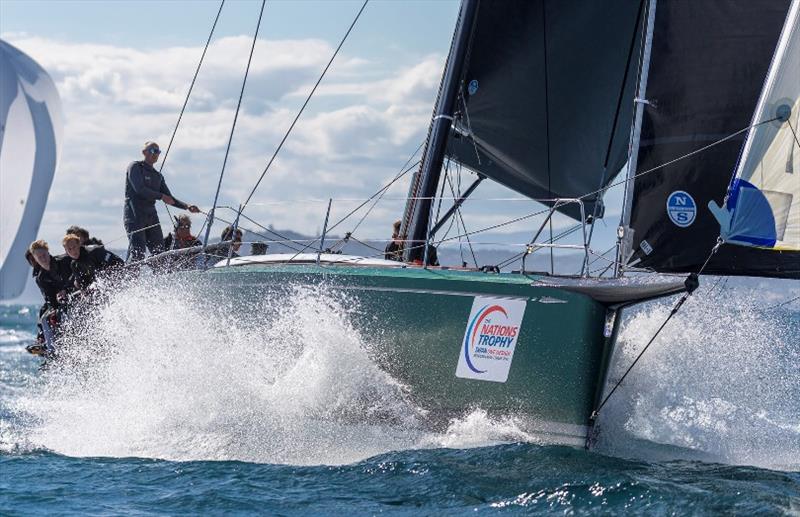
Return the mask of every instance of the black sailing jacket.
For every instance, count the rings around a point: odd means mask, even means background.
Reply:
[[[79,259],[71,260],[70,267],[73,279],[81,289],[89,286],[95,279],[98,273],[113,267],[119,267],[124,265],[124,261],[116,255],[106,250],[101,246],[85,247],[81,245]]]
[[[57,299],[57,294],[62,291],[72,292],[74,288],[71,278],[72,273],[70,267],[70,263],[71,259],[65,255],[60,255],[56,257],[51,256],[50,267],[49,271],[40,267],[35,269],[35,280],[47,304],[53,307],[58,307],[59,303]]]
[[[155,204],[164,194],[172,196],[170,191],[160,172],[144,161],[135,161],[128,166],[126,177],[124,218],[125,224],[139,227],[143,227],[159,223]],[[188,205],[175,198],[175,206],[182,209],[186,209]]]

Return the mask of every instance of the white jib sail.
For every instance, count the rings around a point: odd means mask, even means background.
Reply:
[[[54,83],[44,69],[28,56],[5,41],[0,40],[0,300],[19,297],[31,272],[24,256],[26,248],[37,235],[58,159],[63,123],[60,100]]]
[[[721,223],[723,240],[730,243],[787,250],[800,250],[800,141],[800,30],[800,0],[793,0],[753,118],[753,124],[772,119],[780,119],[756,127],[750,131],[739,162],[734,183],[729,194],[726,212],[712,209]]]

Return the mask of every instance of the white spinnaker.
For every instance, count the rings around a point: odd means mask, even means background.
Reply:
[[[751,130],[736,172],[736,177],[745,180],[755,186],[763,193],[770,205],[775,219],[777,238],[774,248],[781,249],[800,250],[800,146],[796,140],[800,135],[800,0],[793,0],[753,119],[754,124],[777,117],[781,108],[789,107],[791,112],[787,121],[776,121],[761,125]]]
[[[21,293],[30,274],[30,267],[24,259],[25,249],[37,235],[58,160],[63,123],[60,100],[54,83],[46,71],[31,58],[5,41],[0,40],[0,299],[14,298]]]

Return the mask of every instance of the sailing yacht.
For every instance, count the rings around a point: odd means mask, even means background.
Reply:
[[[408,395],[439,423],[478,407],[490,413],[518,415],[529,432],[548,442],[578,445],[590,443],[595,413],[600,406],[623,308],[693,289],[696,273],[800,278],[800,143],[797,138],[800,91],[798,40],[798,0],[683,2],[664,0],[594,2],[463,0],[426,140],[423,159],[412,180],[401,228],[405,262],[319,252],[233,258],[201,274],[183,273],[246,307],[266,291],[290,293],[294,286],[320,286],[344,295],[357,308],[350,317],[353,327],[364,336],[377,363],[408,389]],[[481,181],[494,181],[547,206],[547,219],[560,212],[589,228],[604,216],[603,196],[610,186],[624,183],[626,192],[614,277],[591,277],[585,263],[573,277],[525,270],[514,271],[429,266],[428,244]],[[437,222],[432,216],[445,162],[458,163],[478,174],[476,181]],[[541,228],[525,252],[559,245],[539,239]],[[587,259],[592,252],[586,239],[581,247]]]

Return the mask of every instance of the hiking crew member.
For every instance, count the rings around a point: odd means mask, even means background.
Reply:
[[[191,233],[191,221],[188,215],[182,214],[175,217],[175,224],[174,233],[169,233],[165,239],[164,246],[166,250],[179,250],[202,246],[202,242]],[[197,261],[200,251],[196,250],[169,256],[162,264],[169,270],[188,270],[197,268],[199,265]]]
[[[69,265],[69,258],[64,256],[54,257],[50,254],[48,244],[43,240],[37,240],[32,243],[29,249],[38,267],[34,269],[36,283],[45,299],[46,304],[53,308],[57,308],[66,298],[67,294],[73,290],[71,279],[71,271]]]
[[[94,237],[90,237],[89,231],[85,229],[76,225],[72,225],[66,230],[65,235],[72,234],[77,235],[80,239],[80,246],[98,245],[102,246],[104,244],[101,240]]]
[[[83,290],[94,282],[98,274],[109,269],[123,266],[124,262],[120,257],[106,250],[101,246],[93,246],[89,248],[80,245],[80,238],[74,234],[68,234],[63,238],[62,243],[66,252],[67,256],[70,260],[70,268],[75,286]]]
[[[144,258],[146,247],[153,256],[164,250],[164,239],[155,205],[156,201],[163,200],[166,204],[195,213],[200,212],[196,206],[187,204],[174,198],[166,184],[162,175],[153,166],[157,161],[161,151],[155,142],[146,142],[142,150],[144,160],[132,162],[128,167],[126,176],[124,224],[129,237],[128,261],[137,261]]]
[[[267,254],[268,247],[269,247],[267,243],[261,242],[255,242],[251,244],[251,255],[255,256]]]

